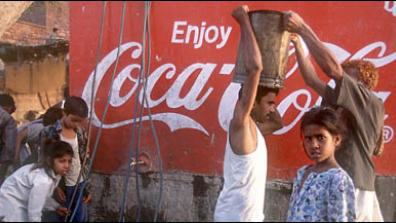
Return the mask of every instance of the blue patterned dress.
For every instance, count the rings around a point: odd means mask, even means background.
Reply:
[[[308,166],[304,166],[298,170],[296,179],[295,179],[293,187],[293,192],[290,200],[287,221],[300,222],[353,222],[356,220],[355,197],[355,189],[352,180],[344,170],[340,168],[332,168],[321,173],[311,172],[307,177],[303,185],[301,185],[303,176]]]

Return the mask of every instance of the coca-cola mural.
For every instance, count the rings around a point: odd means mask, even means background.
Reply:
[[[239,27],[230,15],[233,9],[242,2],[152,2],[149,14],[149,24],[151,52],[147,74],[147,104],[143,102],[143,89],[137,85],[143,54],[147,48],[143,50],[143,23],[145,14],[143,2],[127,2],[123,40],[119,50],[119,57],[108,115],[103,125],[103,133],[94,167],[96,171],[103,173],[114,173],[127,165],[132,135],[132,125],[135,121],[134,107],[137,100],[139,107],[150,108],[159,139],[164,169],[168,172],[174,170],[211,175],[221,175],[227,128],[237,97],[239,86],[231,81],[234,69],[239,38]],[[243,2],[252,9],[292,10],[300,14],[334,53],[340,61],[363,58],[371,61],[380,69],[380,81],[375,93],[384,101],[386,111],[385,130],[386,144],[383,156],[375,160],[378,174],[396,175],[396,167],[393,163],[396,158],[394,135],[395,118],[392,112],[396,106],[394,95],[396,62],[396,19],[394,2]],[[100,30],[102,2],[70,2],[71,33],[70,80],[72,94],[82,96],[90,105],[92,90],[97,96],[93,110],[94,137],[97,132],[106,103],[113,71],[117,57],[122,2],[107,2],[104,22],[103,43],[95,81],[96,88],[92,89]],[[288,71],[285,86],[278,97],[278,108],[286,126],[272,136],[267,137],[270,178],[290,179],[295,173],[296,169],[308,161],[302,149],[299,128],[300,119],[307,109],[320,104],[321,98],[305,85],[300,75],[294,54],[294,50],[291,45]],[[143,128],[140,151],[149,153],[154,163],[157,155],[146,108],[142,117]],[[321,79],[333,84],[318,68]]]

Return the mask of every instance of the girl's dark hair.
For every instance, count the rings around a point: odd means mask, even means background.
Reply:
[[[40,162],[33,166],[32,170],[39,168],[44,168],[48,175],[51,176],[51,174],[49,174],[53,167],[54,161],[56,158],[60,158],[64,156],[65,155],[69,155],[73,158],[74,154],[72,147],[66,142],[60,141],[56,141],[48,140],[47,142],[46,140],[42,153],[42,159]]]
[[[303,115],[301,125],[300,131],[301,133],[302,134],[305,127],[309,125],[317,125],[321,126],[325,128],[333,135],[340,135],[343,133],[343,129],[341,123],[340,125],[339,117],[334,109],[329,107],[315,107],[310,110]]]

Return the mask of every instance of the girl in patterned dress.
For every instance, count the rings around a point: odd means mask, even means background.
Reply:
[[[304,150],[309,159],[313,161],[313,164],[304,166],[298,170],[297,175],[294,181],[293,190],[290,200],[287,221],[312,222],[324,221],[329,222],[351,222],[356,220],[355,201],[355,189],[352,180],[344,170],[338,165],[334,155],[335,150],[341,142],[341,129],[338,122],[338,118],[336,113],[333,109],[325,107],[319,107],[312,109],[303,116],[301,126],[301,134],[303,141]]]

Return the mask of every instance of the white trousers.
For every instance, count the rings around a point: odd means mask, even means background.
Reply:
[[[367,191],[356,189],[356,206],[357,218],[357,222],[384,222],[384,221],[380,208],[377,196],[375,192],[376,191]]]

